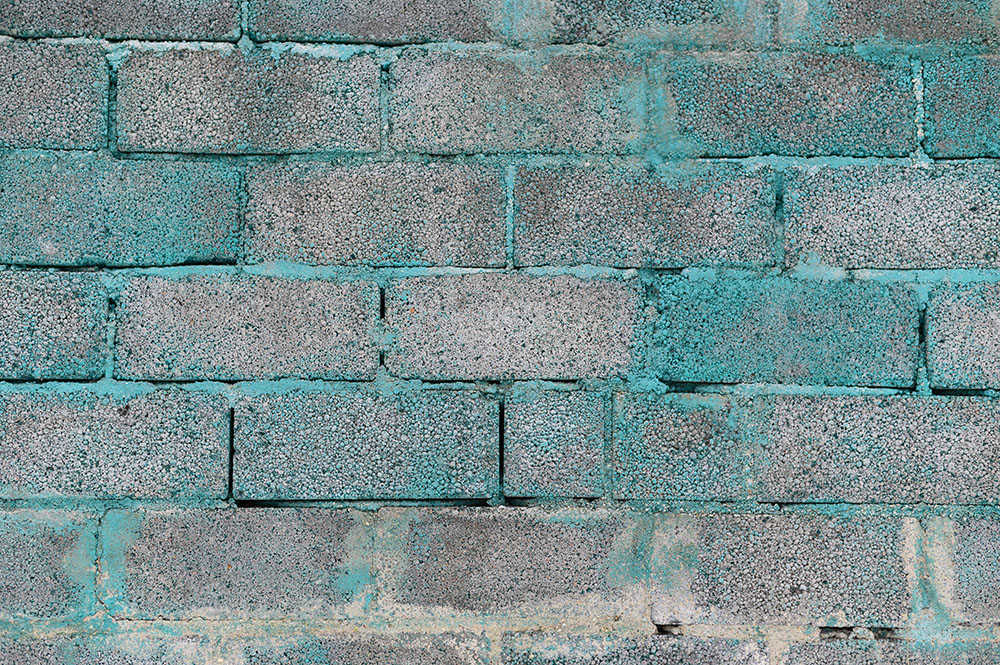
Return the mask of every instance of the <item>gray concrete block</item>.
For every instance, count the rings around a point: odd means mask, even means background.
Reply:
[[[927,308],[927,333],[928,375],[932,387],[951,389],[969,389],[992,388],[1000,386],[1000,328],[995,324],[1000,310],[1000,283],[944,283],[933,289]]]

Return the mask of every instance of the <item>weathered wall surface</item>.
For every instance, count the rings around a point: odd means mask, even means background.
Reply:
[[[41,665],[999,665],[1000,652],[1000,165],[1000,2],[980,0],[15,0],[0,5],[0,638],[0,664]]]

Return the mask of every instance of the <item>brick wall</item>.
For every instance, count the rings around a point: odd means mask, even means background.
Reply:
[[[0,6],[0,587],[0,663],[19,665],[1000,665],[1000,168],[1000,3],[980,0],[241,0],[13,0]]]

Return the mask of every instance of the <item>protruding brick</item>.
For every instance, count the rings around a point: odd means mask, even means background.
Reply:
[[[239,35],[239,3],[234,0],[187,0],[182,4],[165,0],[127,0],[121,3],[109,3],[98,0],[71,0],[64,2],[53,0],[15,0],[0,7],[0,33],[24,37],[63,37],[84,36],[122,39],[235,40]]]
[[[915,293],[907,285],[866,282],[797,280],[782,277],[698,279],[668,277],[659,282],[658,317],[653,337],[651,358],[654,371],[665,380],[687,382],[775,382],[908,387],[914,385],[918,347],[918,313]]]
[[[245,54],[232,46],[213,49],[133,50],[119,66],[117,102],[118,148],[123,151],[140,151],[238,154],[325,151],[371,152],[379,148],[379,66],[369,54],[350,57],[292,50],[281,54],[262,49]]]
[[[312,163],[266,165],[251,170],[248,177],[247,250],[250,261],[293,260],[316,264],[329,264],[503,266],[506,260],[505,235],[506,204],[502,173],[499,168],[473,164],[395,162],[340,166]]]
[[[471,391],[437,391],[409,392],[384,396],[374,393],[339,393],[301,392],[254,396],[243,399],[236,409],[235,434],[234,492],[237,499],[442,499],[487,498],[496,495],[499,469],[499,404]]]
[[[405,663],[409,665],[487,665],[489,652],[488,642],[482,636],[470,633],[423,634],[416,633],[325,634],[302,636],[293,639],[278,637],[248,640],[237,652],[243,657],[238,662],[248,665],[278,665],[316,663],[328,663],[340,665],[370,665],[384,663]]]
[[[380,509],[376,541],[376,567],[383,589],[379,602],[386,611],[406,610],[484,613],[511,616],[584,616],[594,619],[611,616],[625,616],[638,620],[648,614],[646,595],[647,558],[646,521],[641,517],[618,512],[570,509],[554,512],[531,509],[439,509]]]
[[[996,41],[999,35],[995,6],[989,0],[934,0],[930,2],[905,0],[782,0],[779,19],[780,40],[784,43],[799,45],[818,44],[836,46],[856,44],[870,44],[874,46],[931,44],[936,45],[962,46]]]
[[[238,246],[237,227],[239,178],[235,171],[215,164],[184,162],[118,161],[85,154],[37,154],[0,157],[0,262],[33,265],[109,265],[114,266],[236,262]]]
[[[378,317],[378,292],[373,283],[271,277],[230,272],[220,273],[138,275],[128,280],[119,297],[115,376],[122,378],[143,379],[216,379],[223,380],[301,378],[373,378],[379,356],[371,335]]]
[[[766,167],[719,163],[706,166],[665,166],[654,173],[638,168],[612,169],[588,165],[523,167],[519,170],[515,187],[514,248],[517,265],[576,264],[672,268],[700,265],[760,266],[773,264],[776,235],[773,171]]]
[[[531,151],[566,152],[578,151],[607,153],[636,152],[644,125],[645,91],[641,65],[627,57],[586,50],[566,52],[473,50],[445,51],[413,49],[403,54],[391,70],[389,112],[393,146],[401,150],[440,153]]]
[[[0,78],[6,82],[0,93],[0,114],[5,120],[0,126],[0,148],[96,149],[104,144],[105,139],[109,70],[102,48],[96,44],[63,44],[17,41],[7,41],[0,44]]]
[[[889,165],[809,166],[795,169],[786,176],[784,203],[786,226],[786,265],[812,262],[849,268],[925,269],[936,268],[1000,268],[1000,239],[994,230],[1000,213],[1000,171],[993,163],[971,163],[916,167]]]
[[[431,379],[495,379],[540,378],[564,379],[608,376],[623,373],[629,367],[637,340],[638,294],[634,280],[584,279],[567,276],[533,276],[518,274],[481,273],[456,276],[417,277],[395,281],[386,290],[387,323],[394,336],[394,343],[386,353],[385,364],[395,375]]]
[[[505,412],[504,463],[504,495],[516,497],[599,497],[603,495],[606,397],[600,394],[582,391],[540,391],[514,394],[506,400]]]
[[[908,613],[910,594],[906,562],[902,554],[911,520],[864,515],[842,516],[708,514],[664,516],[654,537],[652,622],[661,625],[698,623],[787,625],[794,624],[894,627],[902,625]]]
[[[894,55],[875,60],[840,54],[771,53],[712,53],[683,56],[669,53],[654,62],[653,77],[659,87],[660,104],[652,110],[659,133],[659,149],[667,153],[729,157],[766,154],[809,155],[905,156],[916,149],[915,101],[910,62],[905,56]]]
[[[945,58],[930,60],[923,64],[926,140],[924,146],[929,155],[936,157],[1000,157],[1000,117],[988,111],[1000,96],[1000,58],[993,56]]]
[[[365,587],[370,581],[366,547],[369,539],[359,514],[348,510],[274,508],[241,508],[237,509],[195,509],[152,511],[111,511],[102,521],[102,569],[107,572],[103,600],[113,616],[134,619],[186,619],[196,617],[234,619],[344,617],[351,602],[361,602]]]
[[[941,641],[923,640],[916,642],[900,640],[872,640],[845,639],[812,643],[790,644],[780,660],[781,665],[993,665],[1000,662],[1000,649],[995,643],[966,641]]]
[[[96,542],[96,519],[81,514],[58,511],[18,511],[0,512],[0,566],[5,571],[0,586],[0,619],[48,619],[79,620],[95,612],[94,586]]]
[[[99,275],[91,273],[55,273],[39,271],[0,271],[0,336],[0,377],[11,379],[97,379],[104,374],[105,336],[107,300]]]
[[[689,637],[658,636],[642,638],[625,638],[557,635],[540,636],[536,632],[526,635],[504,634],[501,644],[501,665],[716,665],[723,663],[738,665],[768,665],[767,647],[762,641]]]
[[[621,393],[615,395],[615,406],[612,453],[614,497],[621,499],[737,500],[750,498],[748,479],[752,458],[751,451],[735,422],[731,397],[716,395],[636,395]]]
[[[0,392],[0,441],[6,453],[0,460],[0,499],[58,496],[112,498],[224,498],[228,488],[229,423],[227,402],[223,396],[167,390],[144,393],[119,394],[85,389]]]
[[[929,379],[932,386],[940,388],[971,389],[1000,387],[1000,329],[997,325],[997,319],[1000,314],[1000,284],[986,283],[944,284],[932,291],[927,310],[927,335]]]

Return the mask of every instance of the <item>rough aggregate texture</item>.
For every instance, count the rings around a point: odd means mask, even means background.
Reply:
[[[981,642],[925,643],[914,643],[898,640],[837,640],[816,644],[798,644],[790,646],[780,665],[826,665],[831,662],[840,665],[989,665],[1000,661],[1000,654],[995,644]]]
[[[488,652],[488,643],[483,637],[470,633],[452,633],[440,635],[422,635],[418,633],[403,634],[337,635],[304,636],[297,639],[278,639],[262,643],[252,643],[244,647],[241,654],[246,665],[304,665],[308,664],[371,665],[382,663],[405,663],[415,665],[485,665]]]
[[[235,40],[239,33],[239,4],[233,0],[178,0],[171,2],[164,0],[128,0],[122,3],[109,3],[98,0],[71,0],[67,2],[52,0],[14,0],[0,7],[0,33],[24,37],[63,37],[86,36],[115,38],[164,39],[206,39]]]
[[[932,157],[995,157],[1000,155],[1000,142],[997,131],[1000,127],[1000,122],[994,110],[995,100],[1000,93],[1000,62],[995,56],[932,59],[926,63],[923,70],[926,129],[926,150]]]
[[[529,637],[505,633],[501,646],[501,664],[506,665],[704,665],[719,663],[738,665],[766,665],[768,661],[765,647],[761,642],[746,640],[659,636],[641,639],[627,638],[564,637],[560,638]]]
[[[1000,284],[947,284],[938,287],[932,292],[927,311],[928,368],[931,385],[943,388],[990,388],[1000,385],[1000,328],[997,324],[997,317],[1000,310]]]

